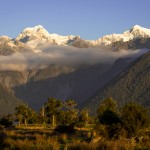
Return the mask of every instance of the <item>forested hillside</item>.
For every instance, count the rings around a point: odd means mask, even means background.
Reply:
[[[118,101],[119,104],[122,105],[130,101],[135,101],[148,107],[150,106],[150,62],[150,52],[147,53],[143,55],[128,66],[128,68],[105,86],[102,90],[97,91],[97,92],[88,102],[88,107],[94,112],[102,100],[107,97],[111,97]]]

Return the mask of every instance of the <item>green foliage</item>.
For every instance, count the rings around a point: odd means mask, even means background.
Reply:
[[[109,139],[114,139],[125,138],[126,136],[126,132],[122,126],[122,124],[120,123],[116,124],[112,124],[111,126],[107,126],[107,131]]]
[[[103,100],[100,105],[97,111],[97,115],[99,123],[109,125],[116,124],[120,122],[119,115],[118,117],[117,110],[117,104],[115,100],[111,98],[107,98]]]
[[[96,128],[97,132],[101,134],[101,132],[105,133],[106,131],[109,138],[115,137],[116,138],[117,138],[121,136],[126,136],[131,137],[137,135],[140,130],[148,125],[149,119],[148,112],[143,106],[138,104],[134,102],[131,102],[125,105],[122,109],[120,113],[121,116],[118,115],[117,104],[113,99],[109,98],[103,100],[97,111],[98,112],[97,116],[99,121],[97,126]],[[99,128],[104,126],[100,126],[104,124],[105,128]],[[99,130],[101,131],[98,131]],[[105,135],[106,137],[106,134]]]
[[[108,140],[113,139],[117,139],[126,137],[130,137],[134,136],[139,133],[137,132],[139,131],[147,125],[150,118],[149,118],[147,110],[142,106],[133,102],[127,104],[122,108],[120,113],[117,107],[117,103],[114,99],[110,98],[105,98],[101,103],[97,111],[97,116],[93,118],[93,121],[91,118],[92,125],[90,129],[91,132],[93,128],[93,133],[91,137],[96,137],[97,135]],[[81,127],[85,127],[84,129],[88,130],[88,122],[90,122],[90,118],[88,109],[83,109],[79,111],[74,107],[78,104],[73,100],[68,100],[63,103],[61,101],[54,98],[49,98],[47,102],[42,107],[37,117],[37,113],[30,108],[26,105],[25,104],[17,106],[16,109],[16,114],[15,112],[16,117],[19,122],[19,124],[22,123],[26,124],[39,123],[43,125],[43,124],[52,123],[53,127],[55,127],[55,132],[65,133],[73,133],[75,130],[74,126]],[[56,122],[57,120],[57,124],[56,126]]]
[[[31,114],[28,120],[29,125],[30,124],[34,124],[38,122],[38,118],[37,113],[33,110],[31,108],[30,112],[31,110]]]
[[[64,114],[65,115],[64,118],[65,119],[64,122],[66,124],[76,124],[76,123],[78,119],[78,110],[76,109],[72,110],[66,110]]]
[[[98,125],[96,127],[96,131],[101,135],[108,138],[112,138],[112,137],[116,136],[116,132],[120,123],[121,123],[120,116],[118,114],[117,104],[115,100],[111,98],[107,98],[103,100],[100,105],[97,111]]]
[[[53,114],[57,114],[59,110],[59,109],[62,105],[61,101],[54,98],[48,98],[48,100],[45,104],[44,106],[45,110],[45,114],[47,117],[51,117]]]
[[[92,109],[92,113],[96,113],[94,109],[99,107],[99,103],[105,98],[109,97],[113,97],[118,102],[119,106],[122,106],[129,102],[134,101],[135,101],[141,104],[146,107],[148,107],[150,108],[150,83],[150,52],[147,52],[147,53],[143,55],[130,64],[126,70],[117,76],[114,80],[110,82],[102,89],[97,92],[95,96],[93,96],[88,105],[88,107],[91,111]]]
[[[105,110],[109,110],[115,112],[117,111],[117,102],[112,98],[111,97],[104,99],[100,104],[98,110],[97,111],[98,115],[101,115]]]
[[[74,133],[75,132],[74,125],[72,124],[70,125],[59,125],[55,128],[55,132],[64,133]]]
[[[99,122],[102,124],[107,125],[111,125],[115,124],[120,123],[120,118],[117,113],[114,112],[110,110],[105,110],[101,116],[99,116]]]
[[[109,126],[108,125],[98,124],[95,126],[94,130],[96,133],[96,135],[100,136],[106,139],[119,139],[120,137],[122,138],[126,137],[126,132],[120,123],[116,124],[113,124]]]
[[[75,101],[70,99],[70,100],[65,101],[63,104],[66,109],[65,113],[63,114],[65,114],[65,118],[66,124],[71,124],[69,125],[74,124],[77,122],[78,116],[78,111],[79,110],[75,109],[75,107],[77,104]]]
[[[35,117],[36,119],[36,115],[35,111],[32,110],[29,106],[25,104],[22,104],[18,106],[15,108],[15,114],[16,118],[19,123],[20,125],[20,123],[24,123],[26,126],[29,121],[31,122],[29,123],[34,122],[35,119],[36,121]]]
[[[13,122],[12,117],[11,115],[6,115],[8,116],[2,116],[4,117],[0,118],[0,125],[5,126],[3,127],[8,127],[12,126]]]
[[[78,104],[74,101],[75,100],[70,99],[68,101],[67,99],[64,103],[64,105],[67,109],[71,110],[74,110],[76,105]]]
[[[46,123],[46,119],[44,106],[41,107],[43,108],[41,108],[37,117],[37,119],[38,123],[43,125],[44,124]]]
[[[53,126],[57,125],[56,124],[56,119],[60,112],[60,109],[62,105],[62,102],[61,101],[54,98],[48,98],[48,100],[44,105],[44,112],[45,110],[44,114],[47,118],[49,123],[52,123]]]
[[[39,113],[38,117],[39,123],[45,124],[46,123],[50,123],[53,125],[51,126],[56,126],[56,122],[58,124],[75,124],[75,123],[77,120],[78,114],[78,110],[74,107],[78,104],[73,100],[68,100],[63,103],[61,101],[54,98],[48,98],[47,102],[42,107]],[[64,107],[62,110],[62,106]]]
[[[76,125],[79,127],[84,127],[87,123],[88,125],[89,119],[89,113],[88,109],[85,108],[83,109],[79,112],[79,116],[78,121]]]
[[[93,133],[95,131],[96,134],[103,137],[107,139],[109,138],[108,130],[106,125],[98,124],[95,126]]]
[[[141,129],[145,127],[148,123],[149,118],[147,110],[141,105],[138,104],[134,102],[131,102],[127,104],[122,108],[121,116],[122,114],[122,118],[123,126],[127,132],[128,134],[128,136],[133,136],[139,132],[140,130]]]

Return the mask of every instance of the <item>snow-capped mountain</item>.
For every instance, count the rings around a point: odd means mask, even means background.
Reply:
[[[56,34],[51,34],[43,27],[39,25],[39,26],[24,29],[16,38],[12,39],[6,36],[0,37],[0,55],[6,55],[1,57],[0,62],[0,84],[8,89],[17,97],[26,101],[29,105],[38,110],[43,104],[48,97],[53,97],[65,100],[71,98],[77,100],[78,105],[82,103],[94,94],[98,90],[105,86],[110,81],[128,66],[133,60],[144,52],[143,48],[150,48],[150,30],[136,25],[132,28],[122,34],[113,34],[104,36],[96,40],[91,41],[82,39],[78,36],[63,36]],[[143,49],[140,51],[128,51],[127,50],[124,55],[124,51],[115,51],[121,49],[125,50],[132,49]],[[56,47],[50,45],[61,45]],[[9,54],[11,56],[4,57]],[[85,48],[83,49],[76,49],[78,48]],[[104,51],[109,49],[110,51]],[[26,54],[25,52],[31,52]],[[130,54],[128,56],[126,52]],[[111,50],[116,52],[113,53]],[[0,99],[0,101],[4,99]]]
[[[98,46],[98,45],[101,46],[107,46],[115,42],[122,41],[120,42],[125,42],[138,38],[144,38],[142,37],[146,38],[150,37],[150,29],[145,28],[138,25],[136,25],[130,29],[126,31],[122,34],[113,34],[104,36],[98,39],[99,40],[90,41],[93,45]]]
[[[146,44],[149,43],[150,37],[150,29],[147,29],[138,25],[136,25],[130,29],[121,34],[112,34],[104,36],[96,40],[85,40],[80,38],[80,36],[72,36],[74,35],[64,36],[60,35],[53,33],[55,34],[50,34],[43,26],[39,25],[32,28],[26,28],[14,39],[8,38],[10,37],[4,36],[0,37],[0,54],[3,55],[8,55],[13,53],[17,51],[21,52],[20,51],[29,49],[37,53],[42,51],[43,49],[48,47],[52,45],[69,46],[71,46],[81,48],[97,47],[101,48],[105,48],[111,50],[117,50],[121,48],[131,49],[137,45],[136,48],[146,48],[144,45],[143,40],[148,39],[148,42],[144,41]],[[140,39],[142,41],[134,41]]]
[[[3,44],[1,43],[7,42],[11,40],[11,38],[7,36],[1,36],[0,39],[0,44]]]
[[[39,25],[37,26],[36,26],[32,28],[27,28],[22,31],[16,39],[16,41],[20,41],[27,44],[29,46],[33,48],[36,48],[41,45],[46,43],[47,44],[65,45],[67,45],[69,41],[71,41],[77,37],[72,35],[67,36],[63,36],[56,34],[49,34],[48,31],[45,30],[43,26]]]
[[[150,37],[150,29],[145,28],[138,25],[136,25],[128,31],[127,32],[133,35],[134,38],[143,37]],[[126,32],[125,31],[125,33],[126,33]]]
[[[33,50],[25,44],[19,41],[14,41],[16,40],[9,38],[11,37],[5,36],[1,36],[0,39],[0,55],[4,55],[6,56],[12,54],[16,52],[20,52],[24,51],[22,52],[26,52],[30,51],[33,52]]]

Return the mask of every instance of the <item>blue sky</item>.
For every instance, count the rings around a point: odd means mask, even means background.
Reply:
[[[149,14],[150,6],[150,0],[0,0],[0,36],[7,35],[13,38],[17,36],[24,28],[28,27],[32,27],[38,25],[42,25],[51,33],[55,33],[63,35],[79,35],[85,39],[96,39],[104,35],[114,33],[121,33],[126,30],[137,24],[150,29],[150,12]]]

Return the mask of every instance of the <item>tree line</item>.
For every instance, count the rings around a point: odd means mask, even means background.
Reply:
[[[77,107],[77,103],[73,100],[65,100],[67,101],[63,102],[60,100],[53,98],[48,98],[48,99],[41,108],[38,114],[37,112],[36,112],[32,109],[26,104],[22,104],[18,106],[15,108],[15,112],[13,116],[13,120],[9,115],[0,119],[0,124],[7,123],[11,121],[17,121],[19,126],[22,124],[26,125],[31,124],[40,124],[44,126],[44,125],[49,124],[53,127],[56,127],[61,125],[65,125],[81,127],[86,127],[86,125],[91,124],[93,125],[93,135],[94,137],[94,131],[96,135],[102,136],[106,138],[118,138],[122,136],[131,137],[137,135],[141,130],[141,129],[145,128],[150,125],[150,118],[149,113],[147,109],[141,105],[136,103],[137,102],[130,102],[126,104],[120,108],[118,108],[117,103],[118,102],[111,98],[107,98],[102,101],[99,105],[96,115],[91,117],[88,109],[86,108],[79,110],[75,107]]]
[[[53,98],[48,98],[46,103],[42,106],[39,112],[40,113],[37,113],[27,105],[26,104],[22,104],[16,107],[15,110],[15,115],[14,113],[17,122],[18,122],[19,126],[21,124],[26,124],[24,125],[31,124],[40,124],[44,125],[45,124],[49,124],[53,127],[55,127],[58,125],[62,124],[66,124],[70,125],[72,124],[76,125],[83,126],[87,123],[89,119],[88,114],[89,114],[88,109],[84,109],[79,111],[80,110],[76,109],[77,103],[73,100],[70,99],[63,102],[60,100]]]

